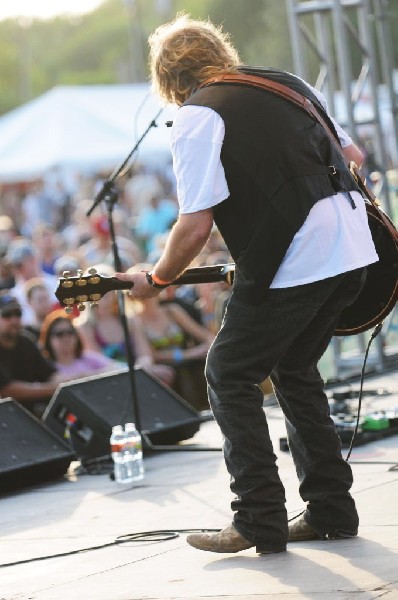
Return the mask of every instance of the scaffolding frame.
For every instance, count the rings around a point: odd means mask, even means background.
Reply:
[[[394,89],[394,67],[393,50],[389,23],[391,14],[389,0],[286,0],[289,29],[295,74],[312,84],[325,95],[331,115],[337,118],[336,93],[341,92],[346,116],[344,122],[338,121],[356,143],[360,144],[359,132],[361,125],[371,125],[374,131],[374,148],[376,161],[380,167],[380,194],[387,213],[392,214],[391,198],[387,173],[388,163],[385,134],[380,113],[380,84],[385,86],[391,113],[392,125],[390,131],[392,138],[391,167],[398,167],[398,97]],[[332,341],[332,354],[336,378],[343,378],[361,367],[365,345],[365,333],[355,336],[359,352],[346,358],[342,351],[344,339],[335,337]],[[370,368],[379,371],[385,370],[391,362],[392,357],[385,354],[385,334],[381,333],[375,340],[375,353],[369,357]],[[365,90],[369,96],[373,115],[369,119],[360,120],[355,109]],[[319,69],[315,81],[311,81],[309,57],[310,51],[316,60],[311,63]],[[358,53],[361,65],[358,72],[354,73],[354,47]]]
[[[382,179],[381,194],[387,212],[391,214],[391,200],[387,173],[389,162],[379,106],[380,94],[380,83],[385,86],[390,107],[392,124],[392,162],[398,161],[398,96],[394,90],[393,71],[393,54],[389,22],[390,11],[389,0],[286,0],[289,28],[295,73],[310,83],[308,50],[311,50],[319,65],[319,69],[314,86],[325,95],[331,114],[336,117],[336,93],[341,91],[346,115],[344,122],[339,121],[357,144],[361,141],[358,132],[361,125],[371,125],[374,129],[375,156],[380,168],[380,175]],[[373,115],[369,119],[360,120],[356,113],[356,108],[366,88],[370,98]],[[361,65],[358,73],[354,73],[353,62],[352,41],[360,55]],[[305,21],[306,17],[312,18],[312,28]]]

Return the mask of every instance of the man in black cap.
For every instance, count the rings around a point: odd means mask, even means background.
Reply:
[[[9,292],[3,291],[0,295],[0,394],[2,398],[11,397],[23,404],[37,416],[41,416],[46,405],[60,382],[57,377],[55,368],[44,358],[33,340],[23,333],[21,322],[22,312],[20,304]]]

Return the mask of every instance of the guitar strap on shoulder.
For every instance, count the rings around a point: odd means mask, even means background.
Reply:
[[[263,89],[290,101],[303,110],[323,127],[336,148],[345,160],[341,146],[325,120],[316,108],[310,99],[285,85],[263,77],[242,73],[227,73],[214,76],[206,80],[200,87],[206,87],[210,85],[223,83],[230,84],[239,84]],[[398,244],[398,234],[397,230],[389,218],[380,208],[380,202],[368,187],[355,162],[351,161],[350,166],[350,171],[356,183],[373,207],[394,239]]]
[[[290,101],[303,110],[311,117],[322,125],[332,139],[341,154],[341,147],[337,139],[324,119],[316,109],[313,103],[310,99],[285,85],[263,77],[241,73],[227,73],[212,77],[204,82],[201,87],[204,87],[216,83],[235,83],[263,89],[280,96]]]

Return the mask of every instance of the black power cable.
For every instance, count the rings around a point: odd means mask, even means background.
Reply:
[[[132,542],[144,542],[165,541],[178,538],[180,533],[192,533],[219,532],[221,529],[209,529],[188,529],[166,530],[158,530],[128,534],[123,535],[116,537],[114,541],[96,546],[87,547],[62,553],[37,557],[13,562],[0,564],[0,568],[4,568],[50,559],[68,556],[106,548]]]
[[[360,416],[362,404],[363,388],[364,379],[365,375],[365,370],[369,352],[371,344],[380,332],[384,323],[384,320],[375,326],[370,338],[366,350],[362,367],[361,374],[360,383],[360,387],[358,399],[358,407],[356,423],[347,455],[345,459],[348,462],[352,451],[359,426]]]
[[[358,407],[356,423],[350,444],[345,461],[348,462],[354,445],[359,426],[361,409],[362,405],[363,390],[363,386],[365,374],[365,370],[369,352],[371,344],[376,337],[380,332],[384,323],[384,320],[375,326],[371,335],[366,349],[363,363],[361,371],[360,386],[359,394],[358,399]],[[305,513],[305,509],[287,521],[290,522],[296,519]],[[389,464],[396,464],[394,463],[386,463]],[[389,469],[393,471],[393,468]],[[355,464],[360,464],[359,462]]]

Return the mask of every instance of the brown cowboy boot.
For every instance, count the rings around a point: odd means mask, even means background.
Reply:
[[[347,532],[340,530],[326,534],[323,536],[317,533],[305,520],[302,515],[299,519],[289,526],[289,533],[288,542],[319,540],[333,540],[348,539],[356,536],[358,533]]]
[[[214,534],[209,534],[205,533],[201,534],[192,534],[187,536],[187,542],[196,549],[222,553],[234,553],[254,547],[255,544],[247,540],[238,532],[233,524],[231,524],[219,532]],[[262,549],[256,546],[256,551],[261,554],[265,554],[285,551],[285,548],[277,550],[270,550]]]
[[[292,524],[289,524],[289,533],[288,542],[301,541],[318,540],[322,539],[312,527],[306,522],[302,516]]]

